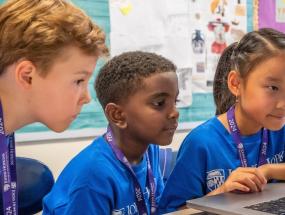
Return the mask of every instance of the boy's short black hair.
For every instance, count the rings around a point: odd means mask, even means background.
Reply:
[[[105,108],[107,104],[112,102],[117,103],[124,101],[139,88],[142,86],[142,80],[156,73],[171,72],[176,72],[176,66],[169,60],[157,54],[139,51],[134,51],[132,52],[126,52],[117,56],[113,58],[103,66],[99,72],[95,82],[95,88],[97,96],[103,108]]]

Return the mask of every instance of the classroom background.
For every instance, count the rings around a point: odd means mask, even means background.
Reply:
[[[215,111],[212,95],[213,78],[216,65],[220,55],[224,48],[231,43],[240,39],[246,32],[263,27],[272,27],[285,33],[285,0],[239,0],[235,1],[225,0],[146,0],[142,1],[136,0],[71,0],[74,4],[82,8],[100,26],[104,29],[107,37],[107,43],[111,51],[111,56],[130,50],[141,50],[159,53],[172,60],[177,66],[177,72],[179,80],[179,88],[180,92],[178,106],[180,114],[179,125],[172,144],[168,146],[177,151],[184,138],[191,129],[213,116]],[[38,123],[25,127],[16,133],[17,156],[34,158],[43,162],[51,169],[56,179],[70,159],[91,143],[94,138],[104,133],[107,123],[94,91],[93,85],[98,69],[106,62],[102,59],[98,64],[95,73],[90,82],[90,89],[92,97],[92,102],[84,107],[81,113],[67,131],[59,134],[51,132],[44,126]],[[1,5],[5,0],[0,0]]]

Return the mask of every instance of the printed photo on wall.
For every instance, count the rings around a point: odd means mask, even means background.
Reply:
[[[187,107],[191,106],[192,102],[192,69],[190,68],[181,68],[177,70],[178,82],[179,89],[179,93],[177,105],[178,108]]]

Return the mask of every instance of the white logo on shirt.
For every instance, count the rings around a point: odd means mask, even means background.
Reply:
[[[214,169],[212,170],[211,170],[206,173],[207,177],[206,179],[207,183],[207,186],[208,190],[212,191],[216,189],[222,185],[225,181],[226,179],[225,170],[229,176],[232,173],[233,169]],[[284,162],[284,156],[285,152],[283,151],[282,151],[269,158],[266,159],[267,163],[271,164],[274,163],[280,163]],[[251,167],[257,167],[257,164],[253,164],[255,165],[251,165]]]
[[[216,189],[220,186],[225,182],[225,174],[224,169],[216,169],[214,170],[208,171],[207,174],[207,186],[210,191],[212,191]]]
[[[133,203],[133,204],[125,206],[124,208],[119,209],[115,209],[112,211],[112,215],[133,215],[138,214],[138,210],[136,204],[137,203]]]
[[[284,162],[284,151],[282,151],[272,157],[270,158],[268,158],[266,159],[267,163],[271,163],[269,164],[276,163],[280,163]]]
[[[131,204],[124,207],[120,209],[115,209],[112,211],[112,215],[133,215],[138,214],[138,210],[135,202]],[[149,200],[150,196],[150,191],[146,186],[146,189],[143,195],[144,195],[144,199],[147,201]]]

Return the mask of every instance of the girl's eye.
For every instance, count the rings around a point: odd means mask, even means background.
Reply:
[[[278,91],[280,89],[278,87],[274,86],[269,86],[268,88],[272,91]]]

